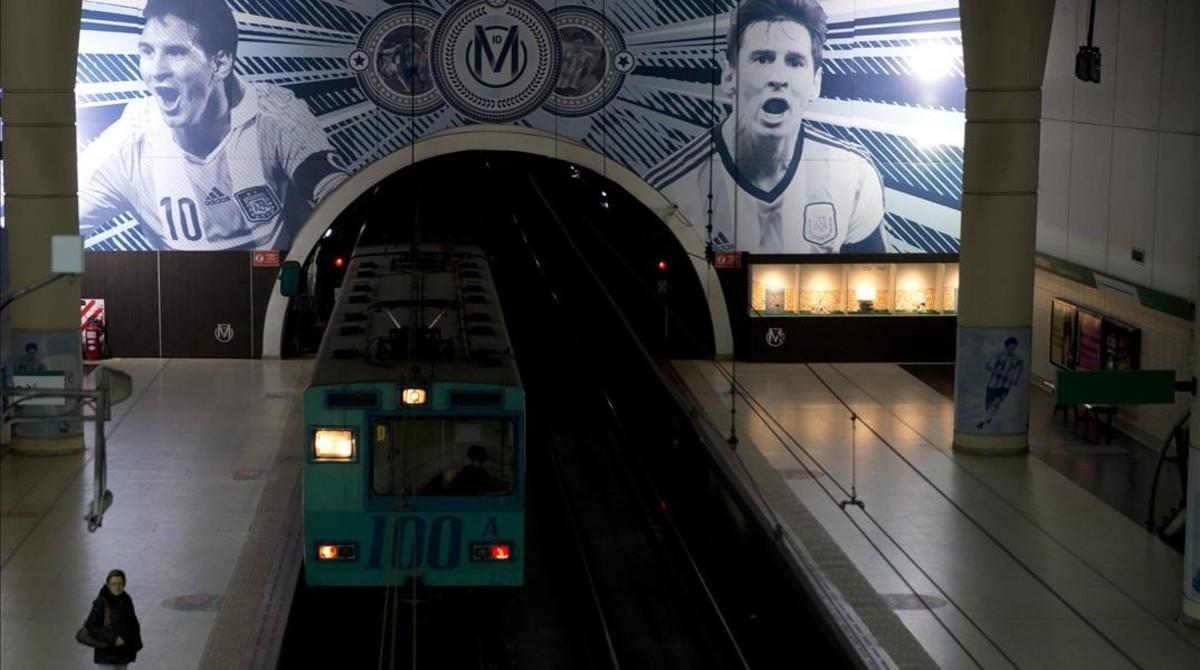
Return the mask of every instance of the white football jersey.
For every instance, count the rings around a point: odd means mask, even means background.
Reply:
[[[740,173],[719,128],[698,137],[646,176],[649,182],[677,205],[702,238],[706,238],[708,199],[711,183],[713,242],[715,251],[745,251],[755,253],[838,253],[843,245],[861,242],[881,228],[884,212],[882,179],[865,149],[804,125],[782,180],[770,191],[763,191]]]
[[[195,156],[178,147],[152,96],[127,103],[122,116],[86,149],[80,161],[80,206],[82,234],[124,212],[133,213],[147,237],[165,250],[287,249],[301,221],[285,221],[284,206],[296,168],[314,153],[326,153],[334,161],[332,147],[307,105],[286,89],[272,84],[241,84],[245,94],[231,110],[230,132],[208,156]]]

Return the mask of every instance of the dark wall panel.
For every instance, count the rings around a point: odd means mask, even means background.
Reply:
[[[251,304],[252,254],[248,251],[223,252],[161,252],[162,336],[164,357],[199,357],[248,358],[253,356],[255,334],[253,329]]]
[[[884,362],[917,363],[953,362],[955,358],[956,316],[815,316],[811,317],[764,317],[747,319],[749,339],[743,358],[757,362]],[[774,327],[782,330],[769,333]]]
[[[257,358],[262,356],[262,336],[267,306],[272,292],[278,286],[277,279],[280,269],[276,267],[256,267],[252,269],[252,289],[254,336],[252,344],[253,356]]]
[[[113,357],[161,357],[159,346],[158,252],[112,252],[86,252],[85,257],[85,270],[81,290],[81,298],[103,298],[105,302],[109,346]]]

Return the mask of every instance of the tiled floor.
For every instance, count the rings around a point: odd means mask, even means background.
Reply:
[[[120,567],[128,574],[128,589],[137,607],[145,644],[135,668],[197,668],[279,449],[293,439],[308,362],[137,359],[107,362],[133,375],[134,395],[118,406],[108,427],[109,487],[115,498],[101,528],[90,534],[81,518],[92,493],[92,450],[64,457],[30,457],[9,453],[0,460],[0,666],[6,670],[91,668],[91,651],[73,640],[109,569]]]
[[[1134,522],[1035,457],[985,458],[952,453],[952,403],[895,365],[766,365],[738,363],[737,380],[746,390],[738,402],[738,434],[762,453],[878,592],[898,601],[914,591],[946,604],[897,611],[903,621],[941,667],[1100,668],[1113,667],[1200,668],[1200,632],[1177,624],[1181,594],[1182,557]],[[715,423],[728,426],[729,382],[715,363],[677,361],[675,368]],[[1035,450],[1056,439],[1057,426],[1035,417],[1030,436]],[[866,510],[837,505],[848,497],[853,484]],[[852,431],[850,411],[833,394],[841,396],[865,424]]]
[[[1111,437],[1091,432],[1071,414],[1055,414],[1052,396],[1043,387],[1035,386],[1031,393],[1030,424],[1035,430],[1030,453],[1138,524],[1147,523],[1154,473],[1159,460],[1160,442],[1150,446],[1141,444],[1116,429]],[[1156,492],[1154,523],[1161,526],[1171,508],[1182,503],[1183,488],[1177,467],[1169,461],[1163,465]],[[949,399],[953,396],[953,365],[901,366]],[[1169,538],[1176,550],[1182,552],[1182,533]],[[1168,452],[1174,456],[1174,447]],[[1166,435],[1156,437],[1166,440]]]

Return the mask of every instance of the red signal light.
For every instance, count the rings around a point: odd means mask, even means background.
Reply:
[[[471,544],[471,557],[473,561],[509,561],[513,559],[512,550],[512,543],[487,543]]]
[[[335,268],[340,268],[344,267],[345,263],[345,259],[341,256],[335,256],[333,260],[333,264]]]
[[[665,272],[669,266],[666,261],[660,259],[657,263],[657,269],[661,272]]]

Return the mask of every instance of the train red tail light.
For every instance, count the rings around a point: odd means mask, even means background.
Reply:
[[[471,555],[473,561],[508,561],[512,559],[512,545],[508,543],[491,543],[487,544],[471,544]]]
[[[335,256],[333,260],[333,267],[340,269],[345,266],[345,261],[344,257],[340,256]]]

